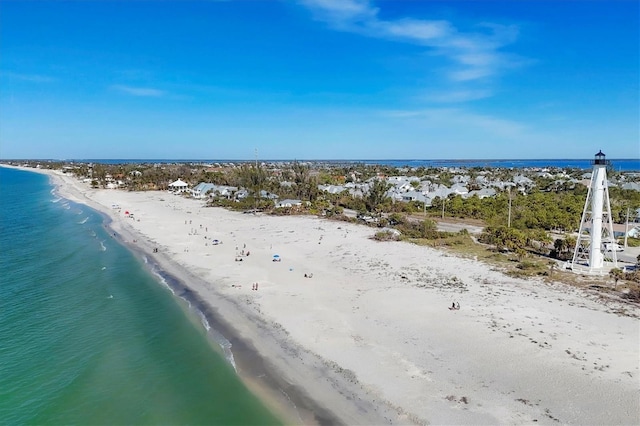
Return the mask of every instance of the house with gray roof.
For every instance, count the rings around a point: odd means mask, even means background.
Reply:
[[[479,190],[475,190],[471,191],[466,194],[463,195],[463,198],[469,198],[475,196],[476,196],[480,199],[486,198],[488,197],[492,197],[496,195],[496,190],[493,188],[484,187],[486,188],[482,188]]]

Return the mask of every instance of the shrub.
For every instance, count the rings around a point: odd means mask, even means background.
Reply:
[[[378,232],[374,235],[373,239],[377,241],[395,241],[399,240],[399,235],[396,233],[390,230],[386,230]]]

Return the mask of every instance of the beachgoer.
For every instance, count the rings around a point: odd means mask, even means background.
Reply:
[[[456,303],[456,310],[459,310],[460,308],[460,304],[458,303]]]

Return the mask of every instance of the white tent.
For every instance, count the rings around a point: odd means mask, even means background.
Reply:
[[[179,193],[179,192],[183,192],[187,190],[189,185],[180,179],[179,179],[174,182],[168,185],[170,190]]]

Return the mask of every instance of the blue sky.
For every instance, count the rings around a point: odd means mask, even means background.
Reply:
[[[639,3],[634,0],[542,1],[315,0],[209,1],[1,1],[0,6],[0,158],[45,158],[252,159],[256,148],[261,159],[413,159],[590,158],[601,148],[609,158],[640,158],[640,66]]]

